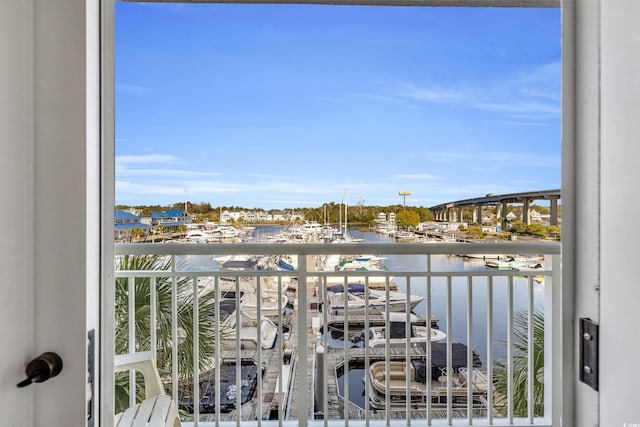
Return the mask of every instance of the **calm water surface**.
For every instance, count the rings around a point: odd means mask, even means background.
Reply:
[[[471,342],[467,344],[467,320],[468,278],[453,278],[451,282],[451,324],[447,324],[447,278],[431,278],[431,312],[439,321],[440,328],[450,336],[454,342],[459,342],[470,345],[479,355],[486,367],[487,343],[487,301],[488,297],[486,277],[473,277],[471,289],[471,308],[473,325]],[[498,277],[493,279],[493,347],[494,359],[506,357],[506,350],[508,279],[504,277]],[[398,273],[393,275],[400,291],[407,292],[407,278],[402,276],[402,272],[426,270],[427,261],[426,256],[398,255],[389,255],[384,264],[389,271]],[[434,255],[431,261],[432,271],[491,271],[482,260],[468,259],[456,256]],[[528,304],[527,279],[517,277],[513,279],[514,311],[526,311]],[[208,256],[188,256],[183,258],[184,267],[197,270],[218,270],[218,265]],[[387,243],[396,241],[393,238],[373,232],[352,229],[350,233],[355,238],[361,238],[370,243],[382,242]],[[425,278],[410,278],[410,293],[425,296],[427,292],[427,282]],[[534,281],[534,306],[536,310],[543,311],[544,294],[544,285]],[[253,237],[259,239],[282,230],[283,226],[257,226]],[[414,310],[415,314],[426,316],[427,301],[423,301]],[[342,339],[331,341],[331,347],[343,347]]]

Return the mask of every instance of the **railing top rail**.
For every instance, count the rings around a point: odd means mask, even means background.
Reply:
[[[124,243],[115,245],[115,255],[217,255],[260,255],[283,254],[312,255],[337,254],[354,255],[369,253],[392,255],[430,255],[449,254],[454,255],[477,254],[534,254],[557,255],[561,254],[561,244],[557,242],[494,242],[490,243],[381,243],[351,243],[337,244],[315,243],[296,244],[262,243],[235,243],[231,244],[219,243]]]

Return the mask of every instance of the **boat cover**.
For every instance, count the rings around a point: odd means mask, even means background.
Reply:
[[[231,260],[223,263],[221,267],[225,270],[248,270],[252,269],[257,265],[257,261],[253,259],[247,260]]]
[[[431,375],[432,379],[437,380],[443,373],[446,369],[447,365],[447,343],[431,343]],[[460,343],[452,343],[452,360],[451,367],[454,371],[460,368],[467,367],[467,345]],[[426,382],[426,362],[421,360],[413,360],[412,364],[415,370],[415,380],[421,382]],[[482,363],[478,354],[473,350],[472,355],[474,368],[478,368],[482,367]],[[426,348],[426,342],[421,344]]]
[[[289,264],[281,258],[277,261],[277,266],[283,270],[288,271],[295,271],[295,268],[290,264]]]
[[[357,283],[353,283],[347,285],[348,292],[355,293],[364,293],[365,291],[365,285],[363,284]],[[344,286],[342,285],[335,285],[331,287],[330,286],[330,291],[334,292],[335,293],[339,293],[344,292]]]
[[[254,395],[257,385],[258,367],[253,363],[241,362],[241,390],[238,394],[236,382],[236,367],[235,363],[226,363],[221,365],[219,390],[221,395],[220,402],[220,411],[224,413],[229,412],[238,407],[237,396],[240,395],[240,404],[244,404],[250,401]],[[211,373],[205,380],[200,382],[200,413],[215,413],[215,395],[216,391],[215,382],[215,374]],[[193,413],[193,398],[190,393],[184,393],[179,400],[179,408],[185,410],[190,413]]]

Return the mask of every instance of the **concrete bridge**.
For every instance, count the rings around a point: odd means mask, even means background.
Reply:
[[[473,222],[481,222],[483,217],[483,208],[487,206],[497,207],[497,216],[505,219],[507,212],[507,204],[511,204],[515,203],[523,205],[523,222],[529,225],[530,219],[528,213],[531,202],[538,200],[550,200],[550,225],[558,225],[558,201],[561,197],[561,189],[555,189],[553,190],[533,191],[498,195],[494,194],[487,194],[486,196],[450,202],[430,207],[435,219],[441,221],[462,221],[462,209],[467,208],[471,209],[473,217]]]

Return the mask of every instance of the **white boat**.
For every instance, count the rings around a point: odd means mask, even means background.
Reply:
[[[418,319],[414,314],[410,314],[409,340],[410,346],[415,346],[419,344],[425,344],[428,340],[432,342],[443,341],[447,335],[439,329],[415,324]],[[388,313],[389,319],[389,346],[394,347],[405,347],[407,342],[406,326],[407,324],[407,313],[391,312]],[[387,345],[387,328],[384,326],[369,327],[369,347],[382,347]],[[386,317],[386,313],[382,315]]]
[[[213,233],[208,230],[202,229],[192,229],[187,232],[185,239],[190,242],[203,241],[207,241],[207,242],[215,237]]]
[[[542,268],[542,260],[538,257],[509,256],[507,256],[501,259],[485,261],[485,265],[488,267],[495,268],[502,270],[508,269],[508,270],[524,268]]]
[[[260,333],[260,344],[262,349],[270,349],[274,347],[276,341],[278,328],[276,324],[266,317],[262,317],[259,323],[241,310],[240,311],[240,325],[237,324],[237,315],[235,311],[225,318],[221,323],[221,338],[225,343],[223,344],[224,348],[235,349],[237,344],[237,340],[240,339],[240,345],[241,349],[258,349],[258,333]]]
[[[255,321],[257,317],[258,303],[256,278],[240,278],[240,284],[236,287],[236,278],[221,277],[218,283],[219,294],[221,299],[235,300],[236,296],[236,292],[239,291],[240,299],[239,304],[243,313]],[[261,278],[260,295],[260,312],[261,316],[278,316],[279,313],[284,312],[288,302],[288,290],[291,282],[286,281],[278,282],[269,277]],[[214,281],[208,280],[208,286],[214,288]],[[277,290],[280,285],[280,291]]]
[[[370,364],[368,379],[370,386],[369,402],[371,407],[375,409],[385,409],[387,396],[390,406],[404,408],[408,399],[413,407],[425,407],[426,403],[445,404],[448,396],[448,384],[451,380],[451,395],[453,407],[459,406],[466,407],[468,395],[468,387],[471,386],[473,403],[480,403],[485,399],[490,386],[486,375],[479,368],[482,364],[474,351],[474,366],[471,371],[466,365],[467,349],[465,345],[457,343],[453,344],[452,352],[451,375],[447,375],[446,344],[433,343],[432,348],[432,364],[423,360],[401,361],[380,361]],[[431,381],[431,398],[427,400],[427,381]],[[409,396],[407,399],[407,377],[409,384]]]
[[[279,313],[283,313],[288,303],[288,298],[286,293],[281,294],[279,303],[277,296],[269,296],[263,292],[260,301],[260,312],[262,316],[269,316],[273,317],[278,316]],[[255,293],[245,293],[241,298],[241,310],[249,317],[253,319],[257,319],[258,307],[258,300]]]
[[[381,266],[386,259],[387,258],[383,257],[372,255],[362,255],[344,259],[340,259],[334,268],[337,271],[382,271]]]
[[[387,297],[387,292],[377,291],[367,289],[365,285],[358,283],[354,283],[347,286],[347,292],[344,292],[344,285],[335,285],[330,288],[328,292],[328,304],[329,312],[333,314],[344,314],[345,310],[345,299],[348,314],[382,313],[386,311],[393,312],[404,312],[413,309],[426,298],[418,295],[411,295],[407,298],[406,294],[398,292],[388,292],[388,300]]]

